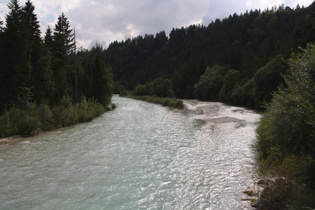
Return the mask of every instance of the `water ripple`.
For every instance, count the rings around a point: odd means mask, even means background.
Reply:
[[[253,154],[251,145],[255,139],[255,127],[259,119],[259,115],[244,109],[225,106],[219,103],[187,102],[189,110],[182,114],[153,104],[115,97],[114,102],[119,104],[117,110],[105,114],[89,123],[31,138],[19,144],[0,145],[0,209],[246,209],[247,204],[242,203],[242,191],[252,184],[251,176],[253,169]],[[210,118],[217,119],[225,119],[224,121],[214,120],[205,120]],[[204,110],[203,115],[200,109]]]

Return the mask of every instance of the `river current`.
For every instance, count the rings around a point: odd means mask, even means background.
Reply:
[[[226,106],[220,103],[205,103],[193,101],[184,101],[188,111],[183,112],[170,109],[153,104],[124,98],[113,97],[113,102],[118,105],[117,109],[107,113],[89,123],[80,124],[69,128],[44,134],[17,142],[0,145],[0,209],[105,209],[111,210],[134,209],[249,209],[249,203],[240,200],[246,196],[242,192],[253,184],[252,175],[254,171],[254,153],[251,145],[255,142],[255,129],[260,116],[252,111],[241,108]]]

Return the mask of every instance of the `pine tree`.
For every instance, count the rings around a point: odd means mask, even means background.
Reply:
[[[29,32],[27,26],[26,20],[23,14],[23,12],[19,3],[17,0],[12,0],[8,5],[10,11],[6,18],[6,25],[3,33],[3,39],[5,40],[3,44],[4,57],[3,68],[1,68],[1,77],[3,81],[1,81],[1,101],[5,104],[13,103],[17,105],[23,106],[24,103],[27,102],[30,89],[31,68],[30,45],[28,37],[29,37]]]
[[[26,21],[27,26],[29,31],[30,47],[33,52],[37,46],[41,44],[42,41],[40,35],[40,27],[39,22],[37,18],[37,16],[34,12],[35,8],[33,4],[28,0],[25,4],[25,5],[22,9],[24,17]]]
[[[62,15],[58,17],[58,21],[56,25],[55,26],[53,40],[54,45],[53,43],[54,56],[62,62],[65,62],[66,56],[72,53],[75,46],[73,30],[70,27],[70,23],[63,13],[62,14]]]
[[[44,38],[44,43],[46,48],[49,53],[52,53],[53,43],[53,33],[51,28],[50,27],[49,25],[46,30],[46,32]]]
[[[80,87],[81,91],[86,97],[88,99],[96,99],[100,103],[105,106],[109,104],[111,100],[113,84],[112,81],[112,75],[111,70],[106,62],[104,51],[101,45],[97,45],[90,50],[91,51],[86,52],[84,58],[82,62],[83,75],[81,75],[81,79],[79,87]]]
[[[3,32],[3,20],[2,22],[0,17],[0,32]]]
[[[75,45],[73,31],[70,27],[70,23],[63,13],[58,17],[58,21],[55,26],[53,36],[52,50],[53,60],[54,77],[55,87],[56,92],[55,92],[57,103],[61,100],[62,97],[69,97],[71,93],[71,89],[73,89],[71,83],[71,71],[69,68],[70,61],[70,56],[74,51],[74,47]]]
[[[26,25],[28,29],[29,35],[28,39],[29,43],[31,60],[32,70],[32,92],[34,96],[34,100],[40,103],[46,99],[51,91],[52,87],[51,77],[50,60],[49,55],[44,47],[43,42],[40,36],[40,26],[38,21],[37,16],[34,12],[35,8],[33,4],[28,0],[25,5],[22,9],[24,17],[26,21]]]

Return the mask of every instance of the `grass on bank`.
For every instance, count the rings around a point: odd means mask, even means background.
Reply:
[[[0,138],[2,138],[16,135],[20,135],[24,137],[34,136],[43,131],[47,131],[76,124],[78,123],[91,121],[92,119],[101,115],[106,111],[105,107],[94,100],[89,100],[87,102],[85,98],[83,98],[80,103],[72,104],[71,100],[67,98],[64,98],[59,106],[56,106],[52,108],[45,104],[37,105],[32,103],[28,105],[25,109],[22,109],[15,107],[5,111],[0,117]]]

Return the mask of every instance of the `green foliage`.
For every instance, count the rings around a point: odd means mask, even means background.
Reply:
[[[139,96],[147,96],[166,97],[174,97],[174,92],[172,88],[172,84],[170,80],[168,79],[158,78],[153,81],[144,85],[137,85],[134,91],[134,95]]]
[[[37,134],[42,130],[40,130],[41,124],[40,120],[37,116],[33,116],[25,115],[27,116],[23,116],[18,123],[17,128],[18,126],[19,133],[17,133],[24,137],[33,136]]]
[[[269,182],[260,195],[260,201],[263,207],[262,209],[274,209],[276,210],[287,209],[288,207],[289,202],[299,195],[299,191],[294,184],[290,182],[291,181],[286,179],[280,178],[279,178],[274,181],[270,182]]]
[[[159,97],[174,97],[174,92],[172,88],[172,84],[170,80],[168,79],[156,78],[152,83],[152,90],[151,95],[153,95]]]
[[[232,97],[233,91],[236,85],[240,80],[241,79],[241,75],[239,71],[235,70],[229,70],[223,79],[223,85],[219,93],[219,100],[228,103],[232,103],[234,102]]]
[[[138,96],[151,95],[151,87],[148,83],[147,85],[140,85],[136,86],[135,90],[134,91],[134,95]]]
[[[272,92],[276,91],[278,87],[278,85],[284,82],[282,75],[286,73],[288,66],[282,55],[278,55],[270,61],[264,66],[259,69],[254,76],[255,85],[255,89],[254,92],[256,108],[259,108],[260,103],[265,101],[269,101],[271,100]]]
[[[105,107],[99,103],[94,100],[87,101],[83,96],[81,102],[76,104],[72,104],[71,99],[67,98],[63,98],[62,105],[51,108],[45,104],[38,105],[34,104],[30,104],[26,109],[12,108],[9,110],[4,112],[0,117],[0,138],[15,135],[20,135],[26,137],[35,135],[42,131],[46,131],[54,129],[72,125],[78,123],[90,121],[94,118],[100,115],[105,112]]]
[[[200,77],[199,82],[195,85],[195,89],[194,93],[197,99],[204,100],[204,101],[208,100],[213,101],[217,101],[219,97],[219,92],[222,87],[223,83],[223,78],[227,71],[226,67],[219,66],[215,66],[211,68],[208,67],[205,73]]]
[[[113,93],[116,94],[121,94],[122,92],[123,90],[124,92],[125,88],[121,83],[122,82],[116,82],[118,81],[114,82]]]
[[[81,122],[89,121],[103,113],[111,101],[113,77],[110,68],[106,61],[106,55],[102,47],[97,45],[90,50],[76,51],[74,33],[69,21],[63,13],[58,19],[53,30],[48,27],[43,41],[40,32],[40,25],[36,15],[34,5],[28,0],[24,6],[20,6],[18,0],[11,0],[8,6],[10,11],[6,18],[5,28],[0,24],[0,111],[0,138],[12,135],[32,136],[40,132],[70,125]]]
[[[79,72],[79,90],[81,94],[85,96],[88,100],[92,99],[96,99],[100,103],[105,106],[109,105],[111,101],[111,98],[113,90],[113,76],[111,70],[106,62],[105,54],[103,49],[101,45],[97,45],[89,51],[82,51],[77,54],[80,56],[80,60],[82,64],[81,68],[81,72]]]
[[[294,180],[295,183],[305,183],[306,190],[315,187],[315,177],[314,173],[315,163],[315,128],[314,124],[315,114],[314,110],[315,98],[315,45],[309,45],[300,56],[293,57],[290,61],[290,68],[289,75],[285,77],[286,87],[282,87],[278,92],[274,93],[272,101],[268,106],[266,112],[263,116],[257,130],[258,140],[256,147],[258,154],[258,160],[259,170],[265,174],[271,174],[274,176],[283,176],[290,180]]]
[[[157,79],[144,85],[138,85],[133,92],[132,96],[126,92],[125,93],[127,96],[138,100],[142,100],[153,103],[159,104],[173,108],[181,109],[185,108],[182,101],[175,98],[174,97],[174,92],[172,88],[172,84],[170,80],[169,79],[157,78]]]
[[[195,97],[205,100],[217,100],[243,106],[248,106],[252,108],[261,108],[265,102],[270,102],[271,95],[283,81],[279,73],[286,73],[286,61],[292,52],[299,52],[298,46],[305,47],[307,43],[312,43],[315,39],[314,31],[315,27],[315,2],[306,8],[273,7],[264,11],[258,10],[248,11],[240,15],[236,14],[231,15],[221,20],[217,19],[206,26],[200,25],[192,25],[187,27],[173,28],[168,37],[163,32],[155,36],[151,35],[140,36],[123,41],[111,43],[106,51],[111,68],[112,67],[115,80],[119,82],[129,90],[134,90],[139,83],[146,84],[156,78],[166,78],[171,79],[176,98],[191,98]],[[218,80],[213,79],[208,86],[210,93],[203,90],[200,78],[205,72],[208,66],[212,67],[216,65],[226,66],[228,70],[233,69],[239,71],[240,79],[224,86],[224,78],[225,74],[219,75]],[[196,84],[197,90],[193,89]]]
[[[121,91],[119,95],[122,96],[127,96],[128,94],[129,93],[125,90]]]
[[[53,115],[52,111],[49,107],[49,106],[45,104],[41,104],[37,109],[37,114],[40,120],[41,124],[41,129],[44,131],[50,130],[54,128],[55,120],[53,117]]]
[[[269,148],[271,144],[278,148],[283,156],[293,153],[299,156],[304,155],[312,155],[315,159],[315,141],[313,141],[315,128],[313,121],[315,116],[313,111],[315,102],[315,78],[314,74],[315,64],[315,47],[311,44],[304,52],[301,58],[291,60],[290,76],[286,77],[287,88],[282,88],[275,94],[271,104],[269,105],[266,113],[262,119],[261,124],[258,128],[258,135],[261,139],[260,142],[265,146],[262,148]],[[267,149],[259,149],[265,154]]]
[[[255,106],[254,101],[254,97],[255,83],[253,78],[249,80],[245,79],[240,83],[236,85],[233,91],[231,96],[233,101],[235,102],[235,104],[248,107],[253,107]]]
[[[179,109],[183,109],[184,107],[184,105],[182,101],[178,99],[174,98],[161,97],[151,96],[133,96],[129,95],[128,97],[133,98],[139,100],[147,101],[148,102],[158,104],[172,108]]]
[[[23,12],[19,2],[15,0],[11,0],[11,1],[8,5],[10,11],[6,18],[6,25],[3,34],[3,42],[2,49],[5,53],[3,59],[4,59],[1,67],[0,68],[0,90],[1,88],[0,97],[2,104],[8,104],[16,103],[18,97],[22,95],[25,88],[30,88],[31,64],[29,32]]]

